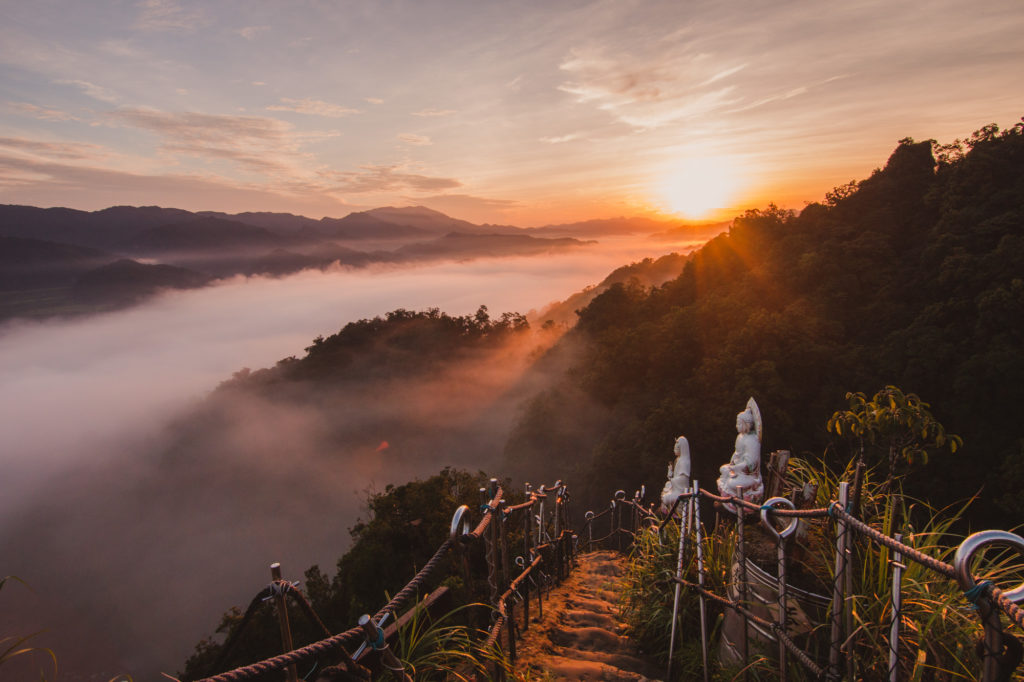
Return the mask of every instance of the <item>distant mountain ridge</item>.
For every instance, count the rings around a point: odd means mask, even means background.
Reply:
[[[378,208],[351,213],[341,218],[324,217],[318,220],[292,213],[192,211],[154,206],[115,206],[92,212],[63,208],[0,205],[0,235],[7,247],[6,257],[0,259],[0,288],[6,292],[0,302],[0,319],[14,315],[66,312],[85,300],[100,305],[103,291],[114,305],[137,300],[162,288],[188,288],[236,274],[282,276],[306,269],[322,269],[335,264],[358,268],[377,263],[404,264],[419,261],[454,260],[537,255],[587,246],[592,238],[647,234],[680,228],[677,222],[623,217],[533,228],[472,223],[423,206]],[[97,277],[104,282],[121,282],[129,295],[114,295],[115,286],[91,287],[94,294],[83,298],[71,290],[90,271],[120,262],[113,279],[108,268]],[[173,278],[152,270],[158,264],[179,269]],[[123,261],[134,260],[139,267],[128,267]]]

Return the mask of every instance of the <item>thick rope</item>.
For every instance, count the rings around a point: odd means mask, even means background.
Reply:
[[[843,509],[839,502],[833,501],[829,508],[830,512],[842,519],[854,529],[877,543],[902,553],[905,560],[909,558],[931,570],[951,579],[956,579],[956,572],[953,566],[949,564],[936,559],[914,548],[893,539],[858,519]]]
[[[304,594],[296,587],[285,581],[279,581],[284,583],[288,586],[284,589],[286,595],[290,595],[298,604],[301,609],[309,620],[320,628],[321,632],[327,637],[332,636],[332,633],[322,621]]]
[[[830,515],[830,508],[826,507],[825,508],[805,509],[796,509],[792,510],[783,508],[771,508],[771,513],[778,516],[785,517],[812,518],[822,518]],[[704,489],[700,489],[700,494],[707,499],[725,504],[732,504],[742,506],[752,511],[759,511],[762,509],[761,505],[740,498],[735,496],[724,496],[716,495]]]
[[[285,668],[290,664],[298,663],[315,656],[329,652],[339,646],[357,644],[363,637],[363,628],[356,626],[346,631],[283,654],[239,668],[206,678],[201,682],[242,682],[258,675]],[[410,598],[414,596],[422,585],[431,575],[452,546],[452,539],[445,540],[432,557],[409,583],[375,614],[374,620],[379,620],[386,612],[399,610]]]

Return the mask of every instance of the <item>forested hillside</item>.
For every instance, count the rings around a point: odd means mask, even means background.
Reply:
[[[578,324],[565,340],[583,349],[557,385],[531,400],[508,442],[506,456],[510,469],[523,476],[559,476],[581,482],[594,500],[625,484],[660,489],[674,438],[683,433],[690,440],[695,477],[710,486],[732,451],[735,414],[755,395],[765,416],[765,452],[778,448],[820,455],[829,444],[824,426],[829,414],[843,407],[846,391],[873,392],[889,383],[920,395],[949,430],[964,436],[964,450],[938,454],[908,481],[909,490],[939,503],[968,497],[984,488],[976,520],[1005,525],[1024,517],[1024,504],[1017,493],[1024,481],[1024,438],[1014,416],[1024,397],[1024,123],[1003,132],[993,124],[949,145],[902,139],[884,167],[862,181],[839,187],[798,214],[775,208],[750,211],[694,255],[678,278],[654,289],[618,283],[580,311]],[[827,456],[844,462],[850,451],[835,444]]]
[[[711,487],[733,448],[735,416],[750,395],[758,399],[765,421],[764,452],[782,448],[841,467],[855,454],[849,441],[831,441],[824,425],[834,411],[845,408],[847,391],[872,393],[890,383],[922,397],[945,428],[963,438],[962,449],[938,451],[904,480],[907,491],[939,505],[983,492],[966,520],[977,527],[1014,526],[1024,515],[1024,440],[1015,414],[1024,397],[1024,122],[1004,132],[991,125],[949,146],[903,139],[883,167],[864,180],[839,187],[798,214],[771,206],[737,217],[729,231],[686,258],[674,256],[635,265],[645,279],[681,265],[681,275],[652,288],[637,278],[617,280],[578,311],[578,324],[550,347],[516,314],[451,317],[437,311],[394,313],[349,324],[333,337],[314,340],[305,357],[284,359],[273,369],[239,372],[179,429],[178,445],[167,452],[168,472],[220,447],[239,400],[256,397],[268,403],[263,419],[285,410],[323,413],[315,449],[346,462],[339,449],[355,440],[371,446],[383,433],[392,436],[393,466],[411,457],[424,467],[458,435],[462,462],[487,462],[491,453],[470,435],[489,423],[491,439],[509,433],[496,473],[513,476],[513,491],[524,481],[571,481],[574,515],[602,503],[617,488],[660,490],[676,435],[690,440],[694,477]],[[352,580],[375,586],[364,594],[397,589],[445,535],[445,515],[480,479],[448,468],[437,476],[369,496],[366,520],[351,528],[354,544],[332,577],[313,566],[306,575],[310,595],[339,628],[370,603],[358,602]],[[494,385],[502,398],[485,404],[469,393],[485,367],[506,367],[513,356],[529,361]],[[189,663],[190,675],[207,671],[222,649],[207,639]],[[265,622],[266,652],[254,644],[222,666],[270,654],[273,623]],[[392,408],[410,396],[430,409],[396,414]],[[228,612],[220,630],[226,633],[241,620],[239,612]],[[488,420],[488,410],[510,411],[519,400],[518,413]],[[451,385],[451,371],[466,363],[473,368]],[[387,405],[362,416],[364,402]],[[867,448],[868,463],[881,463],[879,453]],[[472,405],[471,419],[453,419]],[[356,416],[339,425],[333,415]],[[541,325],[553,335],[560,325]]]

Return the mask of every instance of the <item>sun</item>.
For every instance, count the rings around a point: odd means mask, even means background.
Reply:
[[[689,157],[675,162],[664,171],[657,189],[663,205],[670,211],[690,219],[700,219],[709,217],[717,211],[726,208],[739,190],[741,183],[740,174],[735,164],[727,157]]]

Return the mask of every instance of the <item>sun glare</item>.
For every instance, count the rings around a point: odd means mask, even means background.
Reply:
[[[710,217],[718,210],[726,208],[735,197],[741,183],[740,175],[736,167],[729,159],[722,157],[690,157],[676,162],[665,171],[658,188],[658,193],[664,206],[670,211],[690,219],[700,219]]]

